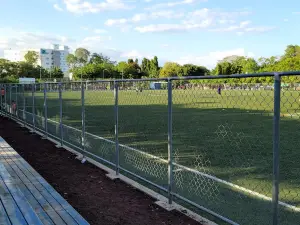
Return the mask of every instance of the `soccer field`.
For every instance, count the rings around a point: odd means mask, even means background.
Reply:
[[[274,91],[270,90],[223,90],[222,95],[218,95],[216,90],[207,90],[197,89],[179,90],[175,89],[173,93],[173,148],[175,165],[174,170],[174,192],[240,224],[271,224],[272,218],[272,208],[268,197],[272,197],[272,165],[273,159],[272,148]],[[146,90],[139,92],[132,90],[119,90],[119,125],[120,161],[122,167],[141,176],[167,189],[167,166],[166,162],[168,150],[167,139],[168,123],[167,90]],[[280,201],[284,204],[280,205],[280,224],[299,224],[300,218],[300,212],[294,211],[300,209],[300,148],[300,117],[300,96],[298,91],[283,90],[281,102],[280,143]],[[87,149],[93,153],[107,160],[114,162],[114,91],[102,90],[85,92],[86,139]],[[63,99],[63,111],[64,139],[76,145],[80,145],[81,115],[81,91],[64,91],[62,95]],[[57,92],[47,93],[48,119],[59,122],[59,101]],[[39,116],[43,116],[43,93],[35,93],[35,101],[38,127],[43,128],[42,121]],[[32,110],[32,101],[30,93],[26,93],[26,111],[30,114]],[[58,134],[57,126],[49,121],[48,125],[49,133]],[[123,146],[131,147],[159,158],[133,151]],[[22,109],[23,99],[19,97],[18,108]],[[79,129],[77,130],[68,129],[67,125]],[[93,135],[101,137],[106,140],[97,139]],[[201,172],[194,173],[186,168]]]

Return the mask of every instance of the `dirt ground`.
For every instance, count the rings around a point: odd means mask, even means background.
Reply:
[[[106,177],[104,171],[89,163],[82,164],[77,160],[73,154],[63,149],[57,149],[52,142],[42,139],[37,135],[30,134],[26,128],[22,128],[16,123],[0,116],[0,135],[38,172],[86,219],[90,224],[109,225],[181,225],[195,225],[199,223],[176,211],[169,212],[154,204],[154,199],[118,180],[113,181]]]

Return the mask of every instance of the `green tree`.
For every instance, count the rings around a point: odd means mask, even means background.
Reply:
[[[123,75],[123,78],[136,79],[141,77],[142,75],[141,70],[139,66],[139,65],[134,62],[130,60],[127,60],[132,63],[127,63],[124,61],[120,62],[116,65],[116,69],[119,73],[121,78]]]
[[[127,61],[128,64],[134,63],[133,59],[128,59],[128,63]]]
[[[67,63],[69,67],[71,70],[77,67],[78,66],[78,62],[79,62],[76,56],[72,54],[68,54],[66,58]]]
[[[62,71],[59,67],[55,67],[51,69],[51,78],[63,78],[64,77],[64,73]]]
[[[88,61],[90,54],[90,53],[87,49],[83,48],[77,48],[75,51],[75,56],[79,63],[86,64]]]
[[[202,66],[199,66],[191,64],[186,64],[182,66],[183,74],[185,76],[204,76],[209,74],[209,70],[206,68]]]
[[[153,56],[155,57],[150,61],[149,76],[155,78],[159,76],[159,69],[158,58],[157,56]]]
[[[89,63],[94,64],[99,64],[103,63],[108,64],[115,64],[115,62],[110,60],[110,58],[101,54],[95,53],[94,53],[91,55],[91,59],[90,57]]]
[[[288,45],[285,50],[285,55],[284,53],[283,58],[287,58],[298,57],[300,56],[300,46],[298,45]]]
[[[35,51],[28,51],[24,56],[26,62],[32,65],[36,65],[37,63],[38,57],[38,53]]]
[[[168,77],[172,77],[183,76],[184,74],[182,67],[177,63],[171,62],[166,62],[163,67],[160,71],[159,77],[163,78]]]

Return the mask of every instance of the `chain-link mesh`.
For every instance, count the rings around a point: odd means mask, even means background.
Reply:
[[[27,125],[33,126],[33,93],[33,88],[34,86],[30,84],[26,84],[25,87],[25,94],[24,92],[25,100],[25,121]]]
[[[255,83],[249,78],[245,84],[239,79],[232,80],[233,85],[228,84],[221,80],[192,80],[188,83],[173,81],[173,145],[175,166],[174,171],[174,192],[239,224],[270,224],[272,220],[272,209],[271,205],[272,189],[272,141],[273,79],[269,78],[265,83]]]
[[[120,154],[120,166],[125,169],[146,179],[162,187],[167,189],[168,185],[168,181],[167,177],[168,173],[167,154],[167,132],[168,128],[167,123],[168,113],[167,108],[168,98],[165,82],[160,89],[156,90],[151,89],[151,82],[143,81],[134,81],[132,82],[121,82],[118,84],[119,88],[119,132]]]
[[[34,87],[34,107],[35,125],[36,129],[42,132],[45,132],[45,128],[44,113],[44,90],[43,92],[44,87],[43,84],[35,84]]]
[[[3,85],[6,94],[1,99],[1,108],[9,117],[22,119],[29,125],[45,132],[58,141],[63,140],[63,144],[78,149],[83,149],[113,164],[117,163],[116,139],[119,143],[119,155],[120,171],[134,174],[164,190],[168,190],[168,120],[172,115],[172,155],[171,153],[173,181],[172,192],[175,198],[189,202],[232,223],[245,224],[272,224],[273,210],[272,200],[274,125],[274,77],[260,77],[245,78],[172,80],[172,113],[168,115],[168,97],[167,82],[159,81],[111,81],[55,83],[46,84],[46,102],[44,98],[44,84],[35,84]],[[300,224],[300,206],[298,152],[298,125],[300,114],[300,76],[282,76],[281,87],[279,178],[279,224],[290,225]],[[118,120],[118,140],[114,129]],[[60,101],[59,89],[63,95]],[[45,127],[46,114],[48,119]],[[82,121],[84,115],[86,120]],[[62,131],[60,126],[62,120]]]
[[[59,124],[60,118],[60,108],[59,89],[59,84],[57,83],[49,83],[46,85],[47,91],[47,124],[48,134],[53,138],[57,140],[60,140],[60,122]]]
[[[63,130],[63,140],[64,144],[69,145],[70,148],[75,146],[81,149],[82,141],[82,122],[81,107],[82,109],[81,102],[81,86],[74,88],[76,83],[62,83],[62,112],[63,118],[62,116]]]
[[[114,89],[113,82],[90,82],[85,85],[85,103],[84,107],[85,113],[85,144],[86,150],[93,154],[98,156],[105,160],[109,161],[111,163],[115,163],[115,134],[114,103]]]
[[[281,80],[281,103],[280,126],[280,149],[279,166],[280,170],[279,201],[279,224],[299,224],[300,218],[300,188],[299,190],[300,180],[299,176],[300,172],[300,152],[298,148],[300,145],[300,135],[299,131],[300,123],[300,76],[283,76]]]

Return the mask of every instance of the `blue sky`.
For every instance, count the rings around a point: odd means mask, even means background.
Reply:
[[[228,55],[243,55],[257,58],[282,54],[286,45],[291,44],[300,44],[298,40],[300,32],[297,28],[300,20],[300,2],[296,0],[287,0],[283,1],[275,0],[245,0],[241,1],[233,0],[107,0],[0,0],[1,7],[0,20],[0,57],[6,48],[19,49],[47,47],[54,42],[68,45],[73,49],[84,46],[93,52],[101,52],[117,60],[123,60],[129,57],[135,58],[150,57],[157,55],[161,63],[168,61],[175,61],[181,63],[193,63],[210,67],[214,66],[217,61]]]

